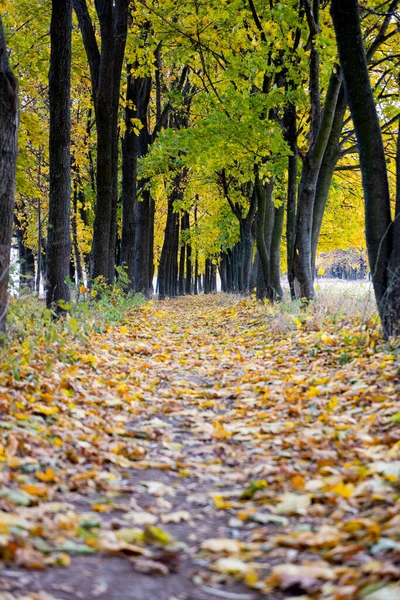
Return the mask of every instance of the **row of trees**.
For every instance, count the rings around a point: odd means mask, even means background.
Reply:
[[[69,299],[68,277],[79,281],[101,277],[110,284],[121,266],[127,271],[129,290],[151,295],[156,271],[160,297],[199,292],[199,274],[204,273],[204,291],[215,290],[216,271],[219,267],[223,290],[246,293],[256,286],[258,298],[281,299],[282,249],[292,297],[313,300],[316,257],[324,215],[326,248],[360,244],[362,191],[358,175],[361,169],[366,201],[367,239],[372,277],[385,331],[391,334],[400,310],[397,289],[396,213],[392,222],[390,198],[394,197],[398,175],[398,93],[399,57],[396,47],[399,20],[398,1],[356,3],[347,1],[347,10],[336,0],[330,6],[315,0],[271,0],[268,4],[252,0],[203,3],[196,0],[177,6],[175,1],[65,0],[12,0],[5,17],[13,68],[21,82],[21,148],[17,172],[17,207],[14,224],[25,282],[31,285],[44,273],[49,307]],[[50,25],[50,66],[48,62],[48,21]]]

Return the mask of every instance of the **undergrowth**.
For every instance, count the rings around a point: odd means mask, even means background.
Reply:
[[[376,331],[380,331],[379,318],[371,286],[368,282],[349,282],[321,280],[316,285],[316,300],[305,307],[300,300],[292,301],[288,300],[288,290],[285,290],[285,301],[276,304],[265,303],[265,313],[271,331],[277,334],[281,334],[298,329],[309,330],[319,330],[324,328],[327,324],[341,326],[350,319],[355,327],[357,325],[364,330],[370,329]]]
[[[62,316],[57,317],[53,311],[46,308],[45,302],[34,294],[26,294],[10,298],[7,320],[7,338],[0,349],[1,364],[0,369],[3,373],[11,371],[17,379],[21,366],[25,366],[34,360],[36,349],[45,346],[50,351],[48,368],[52,369],[52,362],[59,360],[63,362],[74,362],[75,349],[77,345],[88,345],[91,335],[104,333],[111,327],[121,324],[129,311],[144,304],[145,298],[138,294],[124,293],[124,283],[120,281],[112,286],[107,286],[100,278],[94,282],[90,290],[82,286],[78,288],[72,287],[71,303],[61,305],[65,312]]]

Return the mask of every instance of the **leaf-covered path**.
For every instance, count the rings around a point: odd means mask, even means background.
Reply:
[[[85,344],[75,339],[67,346],[39,347],[34,358],[21,367],[18,381],[3,363],[0,377],[2,485],[0,504],[0,545],[5,568],[0,575],[0,590],[9,590],[11,599],[40,590],[58,599],[181,600],[312,598],[385,600],[400,599],[400,526],[400,424],[396,352],[381,341],[373,323],[367,331],[358,318],[320,321],[312,316],[299,320],[288,315],[281,321],[255,302],[215,295],[150,303],[132,312],[123,326],[94,336]]]

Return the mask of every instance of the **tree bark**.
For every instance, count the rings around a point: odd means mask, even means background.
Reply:
[[[284,128],[285,138],[291,151],[291,154],[288,159],[288,176],[286,220],[287,267],[288,279],[291,298],[293,301],[296,296],[295,292],[293,264],[296,229],[297,182],[298,161],[297,140],[297,123],[296,108],[294,104],[290,104],[285,108],[284,121]]]
[[[98,0],[95,4],[100,26],[101,52],[98,48],[95,31],[87,7],[86,0],[72,0],[77,16],[90,68],[92,93],[95,110],[97,133],[96,196],[96,205],[94,223],[92,253],[93,268],[92,277],[102,277],[110,284],[114,274],[116,227],[118,148],[117,150],[118,134],[117,129],[120,81],[127,33],[129,6],[129,0]]]
[[[146,187],[147,181],[142,180],[137,183],[138,195],[136,205],[135,250],[135,259],[134,290],[148,297],[153,293],[151,275],[153,265],[153,242],[154,234],[153,203],[150,192]],[[135,117],[140,120],[142,127],[136,139],[137,147],[136,158],[141,158],[147,154],[150,143],[150,134],[148,130],[148,122],[147,118],[150,99],[151,85],[152,81],[150,77],[135,80],[136,113]]]
[[[135,223],[136,201],[137,165],[137,152],[136,137],[132,123],[132,119],[135,118],[135,89],[132,70],[134,65],[128,63],[127,68],[127,83],[125,117],[125,132],[122,147],[122,229],[121,252],[121,263],[126,267],[130,290],[133,289],[135,256]]]
[[[272,301],[281,301],[283,298],[283,292],[281,282],[280,252],[283,229],[285,208],[283,203],[278,207],[274,207],[273,227],[272,231],[270,251],[270,285],[272,298]]]
[[[19,220],[16,214],[14,214],[15,235],[16,235],[18,246],[19,268],[20,275],[19,282],[19,289],[26,291],[33,292],[35,288],[35,265],[34,256],[31,248],[28,247],[25,242],[25,231],[23,226]]]
[[[72,0],[52,0],[52,10],[50,31],[51,47],[49,82],[50,129],[49,146],[49,164],[50,168],[49,185],[50,193],[49,202],[47,250],[47,278],[46,303],[48,308],[52,308],[58,312],[65,311],[60,303],[68,302],[70,298],[70,290],[66,280],[69,275],[71,252],[70,217],[71,189],[71,170],[70,147],[71,130],[70,107],[70,83],[72,48],[71,44],[72,24]]]
[[[178,285],[178,262],[179,240],[179,215],[174,209],[175,201],[180,199],[180,194],[179,185],[181,177],[177,176],[173,184],[173,189],[168,199],[168,209],[166,225],[158,272],[159,298],[163,300],[166,296],[173,297],[177,295]]]
[[[264,186],[256,174],[257,209],[257,229],[256,240],[259,262],[261,269],[260,276],[257,277],[257,298],[262,299],[270,296],[270,240],[271,236],[267,234],[267,226],[271,231],[271,216],[273,219],[273,213],[272,194],[274,185],[274,181],[272,177]]]
[[[298,205],[293,264],[294,273],[298,283],[300,292],[300,298],[310,301],[315,297],[313,281],[312,264],[312,249],[311,244],[313,215],[317,182],[322,160],[331,131],[341,82],[340,74],[334,71],[331,77],[325,101],[323,115],[316,139],[306,156],[304,160],[298,196]]]
[[[346,95],[355,128],[359,152],[364,194],[367,246],[374,291],[384,331],[387,336],[400,333],[400,303],[395,299],[399,297],[399,252],[398,247],[399,219],[396,219],[394,227],[391,220],[390,200],[386,160],[379,121],[369,77],[361,30],[358,4],[356,0],[332,0],[331,13],[335,30]],[[397,237],[396,245],[392,246],[394,229]],[[387,277],[390,262],[391,276]]]
[[[342,84],[339,93],[331,130],[321,165],[317,182],[314,207],[312,225],[312,238],[311,242],[312,262],[312,273],[315,273],[316,256],[320,232],[334,172],[337,163],[340,157],[340,145],[339,143],[343,127],[344,117],[347,105],[346,103],[343,85]]]
[[[71,221],[72,233],[72,238],[73,252],[75,257],[76,273],[77,280],[78,284],[83,284],[83,279],[82,260],[78,242],[78,231],[77,227],[78,211],[78,200],[79,196],[78,183],[77,179],[74,180],[73,203],[73,212]]]
[[[16,160],[17,154],[18,110],[18,88],[16,80],[9,66],[7,50],[3,25],[0,16],[0,104],[1,108],[0,115],[0,212],[1,216],[0,223],[0,334],[4,336],[6,329],[6,318],[8,303],[8,286],[12,232],[14,208]]]

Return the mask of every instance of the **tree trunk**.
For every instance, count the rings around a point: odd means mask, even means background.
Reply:
[[[52,10],[50,31],[51,43],[51,50],[49,80],[50,133],[49,144],[49,164],[50,168],[49,183],[50,194],[49,201],[47,251],[47,278],[46,303],[48,308],[52,308],[59,312],[65,312],[61,304],[70,301],[70,290],[66,281],[69,276],[71,253],[70,216],[71,190],[71,171],[70,148],[71,129],[70,116],[70,79],[72,48],[71,44],[72,22],[72,0],[52,0]]]
[[[283,203],[278,207],[274,207],[273,227],[272,231],[270,251],[270,285],[272,297],[272,301],[281,301],[283,298],[283,292],[280,279],[281,269],[280,264],[281,262],[280,257],[280,253],[284,219],[285,208]]]
[[[180,220],[181,224],[181,235],[180,246],[179,269],[179,295],[183,296],[185,293],[185,274],[186,252],[186,246],[185,242],[182,238],[182,234],[185,229],[185,219],[183,214]]]
[[[388,284],[388,296],[386,308],[387,312],[385,320],[388,324],[386,327],[387,335],[400,335],[400,118],[399,120],[399,128],[397,136],[396,165],[396,191],[395,214],[394,220],[392,228],[393,244],[389,265]]]
[[[168,200],[168,209],[166,225],[158,272],[159,292],[160,299],[164,299],[166,296],[173,297],[177,295],[178,283],[177,279],[178,273],[179,232],[179,215],[174,209],[175,201],[179,199],[179,188],[180,176],[174,182],[174,188],[171,193]]]
[[[369,78],[366,55],[364,49],[360,23],[358,2],[354,0],[332,0],[331,13],[335,30],[346,95],[354,124],[359,152],[364,194],[367,247],[375,295],[384,331],[386,336],[400,333],[400,288],[399,281],[400,253],[399,218],[393,225],[391,219],[389,189],[386,160],[379,120]],[[390,277],[387,276],[390,263]]]
[[[8,302],[8,285],[14,206],[16,161],[17,153],[18,109],[18,86],[9,66],[7,49],[2,21],[0,16],[0,104],[1,108],[0,115],[0,212],[1,216],[0,223],[0,334],[4,335],[6,330],[6,318]]]
[[[192,292],[192,248],[190,244],[188,243],[186,247],[186,268],[185,289],[185,293],[189,296]],[[188,213],[188,217],[189,219],[189,215]]]
[[[241,242],[241,250],[239,290],[242,293],[246,294],[249,292],[250,284],[251,269],[252,263],[254,242],[251,231],[251,223],[247,221],[240,222]]]
[[[132,120],[135,116],[134,104],[135,100],[135,93],[132,71],[133,65],[127,64],[127,83],[125,117],[125,132],[122,147],[122,227],[121,254],[121,262],[127,269],[127,275],[130,283],[129,286],[133,290],[134,274],[135,252],[135,222],[136,200],[137,166],[137,149],[135,141],[136,136],[133,129]]]
[[[325,101],[323,117],[315,141],[304,159],[301,179],[299,187],[295,245],[294,249],[293,270],[299,286],[300,297],[306,301],[313,300],[315,296],[314,290],[312,268],[312,251],[311,247],[313,215],[317,182],[322,160],[332,127],[341,80],[339,73],[333,72],[330,81]]]
[[[35,264],[33,252],[25,243],[25,232],[23,227],[14,213],[15,236],[16,235],[18,246],[19,268],[20,277],[19,280],[19,288],[24,291],[33,292],[35,288]]]
[[[296,108],[294,104],[289,104],[285,111],[284,121],[285,133],[285,138],[288,143],[292,153],[288,159],[288,173],[287,204],[286,236],[287,244],[287,265],[288,281],[292,301],[296,297],[294,285],[294,273],[293,269],[294,249],[296,229],[296,211],[297,189],[297,165],[298,161],[297,144],[297,125]]]
[[[198,288],[199,268],[198,257],[198,253],[196,250],[195,259],[194,278],[194,295],[198,295],[199,291]]]
[[[152,282],[151,275],[153,268],[153,243],[154,233],[153,202],[150,192],[146,187],[147,181],[142,180],[137,183],[137,189],[142,191],[138,195],[136,205],[135,253],[135,266],[134,287],[135,291],[143,294],[148,298],[152,293]],[[141,158],[147,154],[150,143],[150,135],[148,131],[148,127],[147,116],[150,99],[151,85],[151,77],[144,78],[135,80],[136,118],[140,120],[142,127],[136,140],[137,146],[137,158]]]
[[[346,104],[343,85],[342,84],[339,94],[334,117],[330,134],[321,165],[317,182],[312,225],[312,239],[311,243],[312,261],[312,273],[315,274],[316,255],[318,246],[318,242],[324,214],[335,168],[340,156],[340,147],[339,142],[343,127]]]
[[[187,294],[191,294],[192,274],[192,269],[191,258],[192,252],[189,235],[190,233],[190,216],[188,211],[185,211],[183,218],[183,231],[185,231],[186,260],[185,270],[184,293]]]
[[[99,0],[95,4],[100,26],[101,52],[98,47],[95,30],[85,0],[73,0],[89,64],[91,76],[92,94],[95,110],[97,134],[96,187],[96,203],[93,234],[92,255],[93,267],[92,278],[102,277],[110,284],[114,274],[116,230],[117,182],[118,153],[117,140],[118,109],[121,73],[127,32],[129,5],[129,0]]]
[[[75,258],[76,272],[77,280],[78,284],[83,283],[83,278],[82,261],[78,241],[77,221],[78,217],[78,196],[79,198],[78,183],[76,178],[74,182],[73,203],[73,212],[71,221],[72,231],[72,238],[73,250]]]
[[[269,241],[270,236],[266,235],[267,225],[271,230],[271,217],[273,217],[272,202],[272,194],[274,182],[272,177],[264,186],[256,175],[256,180],[257,204],[258,208],[257,221],[257,235],[256,239],[260,270],[257,280],[257,298],[263,299],[270,295],[270,245]]]

